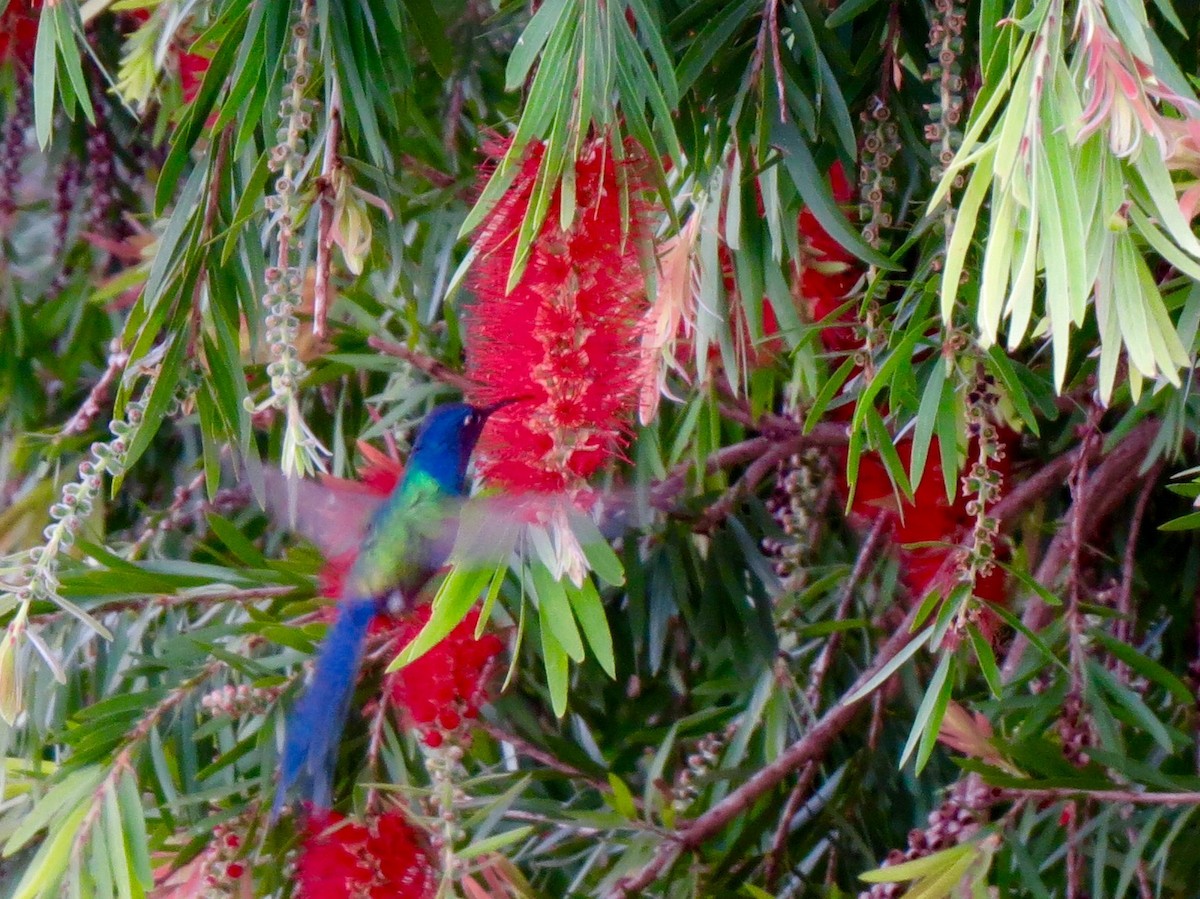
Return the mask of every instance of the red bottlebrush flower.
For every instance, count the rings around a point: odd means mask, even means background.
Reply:
[[[41,9],[43,5],[43,0],[10,0],[0,17],[0,65],[11,59],[27,67],[31,65],[35,46]]]
[[[401,709],[408,724],[423,733],[426,744],[433,748],[441,745],[444,737],[458,732],[465,721],[476,718],[481,705],[487,700],[487,680],[503,645],[495,635],[486,634],[476,640],[475,632],[480,614],[474,609],[449,635],[425,654],[405,667],[386,676],[384,687],[395,704]],[[422,606],[403,618],[395,628],[403,645],[410,642],[430,618],[430,606]]]
[[[310,818],[295,869],[296,899],[329,899],[333,897],[363,897],[367,899],[422,899],[436,895],[438,881],[432,860],[420,831],[412,826],[401,810],[390,810],[364,824],[347,820],[337,813],[327,812]]]
[[[930,445],[925,471],[911,503],[898,498],[879,454],[866,453],[860,458],[854,496],[850,508],[851,523],[866,529],[885,515],[894,540],[900,546],[901,577],[912,596],[920,598],[941,578],[954,577],[954,546],[963,542],[973,523],[961,485],[952,503],[946,499],[939,443],[935,438]],[[814,320],[824,320],[844,304],[861,275],[854,257],[832,239],[807,209],[800,214],[798,226],[807,257],[799,278],[799,292]],[[824,346],[833,353],[850,353],[863,349],[852,323],[855,311],[849,309],[834,320],[848,322],[825,327],[820,334]],[[1003,602],[1006,596],[1004,572],[997,568],[975,582],[974,595],[992,602]],[[852,198],[852,188],[839,163],[830,170],[831,187],[836,201],[844,204]],[[847,451],[840,452],[836,487],[844,498],[850,494],[845,475]],[[897,443],[896,451],[906,470],[911,460],[912,442],[910,437]],[[832,414],[847,420],[853,414],[850,405],[836,409]],[[902,548],[917,543],[945,543],[945,547]],[[1000,440],[1011,445],[1015,436],[1005,428]],[[976,457],[977,445],[972,441],[967,458]],[[1001,474],[1007,483],[1007,461]]]
[[[642,318],[647,306],[636,247],[646,237],[645,214],[633,165],[616,161],[608,139],[595,139],[585,146],[575,169],[576,213],[568,231],[559,225],[561,187],[552,195],[546,220],[535,240],[522,278],[509,294],[505,290],[516,247],[516,236],[528,210],[544,146],[533,144],[509,189],[486,218],[476,246],[478,258],[473,279],[477,297],[468,322],[466,336],[468,375],[480,385],[474,399],[482,404],[518,397],[529,400],[495,413],[479,444],[479,471],[490,482],[516,489],[554,492],[577,488],[622,446],[636,400]],[[622,204],[622,177],[630,198],[627,211]],[[497,158],[506,147],[491,148]]]
[[[178,59],[181,87],[184,103],[187,104],[192,102],[199,90],[211,61],[206,57],[188,52],[178,52]]]
[[[861,273],[853,256],[826,232],[809,209],[805,208],[799,216],[799,230],[804,260],[798,281],[799,293],[814,321],[823,321],[846,302],[847,296],[861,277]],[[821,333],[822,341],[829,350],[839,352],[852,352],[861,348],[861,341],[856,337],[853,325],[826,326]],[[831,188],[836,201],[844,204],[852,200],[853,192],[840,163],[835,163],[830,172]],[[854,318],[852,314],[841,317]]]

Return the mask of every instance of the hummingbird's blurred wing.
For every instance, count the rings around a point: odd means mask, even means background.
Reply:
[[[279,525],[310,540],[328,558],[335,558],[355,549],[360,543],[373,516],[389,495],[373,486],[356,481],[326,476],[316,479],[290,478],[276,468],[263,467],[263,481],[266,513]]]
[[[632,525],[632,504],[610,492],[574,496],[564,493],[482,493],[469,498],[442,498],[452,525],[426,541],[426,557],[463,565],[492,565],[508,560],[517,548],[532,550],[543,559],[558,559],[549,567],[577,578],[578,561],[592,540],[611,539]],[[315,479],[288,479],[279,469],[263,469],[267,513],[283,527],[309,539],[330,560],[358,550],[372,518],[387,498],[377,485],[326,476]]]

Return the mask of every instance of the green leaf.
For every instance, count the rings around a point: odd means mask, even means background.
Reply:
[[[953,685],[952,670],[953,652],[944,651],[919,707],[898,765],[901,769],[914,750],[920,747],[916,761],[916,773],[921,773],[933,749],[942,719],[949,701]]]
[[[566,713],[569,685],[569,661],[566,653],[556,639],[552,630],[543,623],[540,627],[544,666],[547,678],[547,684],[551,697],[551,703],[555,715],[560,718]]]
[[[1006,398],[1010,401],[1023,422],[1035,436],[1040,436],[1038,421],[1024,389],[1010,359],[998,346],[991,346],[986,353],[985,364],[1004,388]]]
[[[422,656],[448,635],[466,616],[481,594],[493,580],[496,567],[486,568],[456,564],[443,579],[434,597],[430,619],[408,646],[404,648],[388,666],[386,672],[395,671]]]
[[[859,875],[859,879],[872,883],[896,883],[931,876],[953,867],[964,858],[971,856],[977,849],[972,843],[964,843],[959,845],[915,859],[866,872]]]
[[[931,440],[936,426],[938,411],[947,381],[947,364],[941,357],[935,359],[923,391],[913,433],[909,475],[913,492],[918,489],[924,474],[926,461]]]
[[[43,842],[25,870],[24,874],[12,894],[13,899],[34,899],[39,896],[51,894],[66,870],[76,835],[90,809],[90,803],[81,802],[64,817]]]
[[[994,697],[1001,698],[1002,684],[999,668],[990,642],[980,631],[977,625],[973,623],[968,623],[968,633],[976,658],[980,665],[980,670],[990,691]]]
[[[57,35],[57,46],[77,101],[89,123],[95,123],[95,117],[90,98],[90,92],[82,69],[78,44],[76,37],[73,19],[77,13],[77,6],[61,2],[55,5],[55,24]]]
[[[583,645],[568,598],[566,584],[554,579],[547,568],[540,564],[532,564],[529,569],[538,606],[541,628],[552,631],[557,642],[572,660],[578,663],[584,660],[585,654]]]
[[[1158,530],[1165,531],[1179,531],[1190,530],[1200,528],[1200,511],[1196,511],[1171,520],[1159,526]]]
[[[1115,638],[1101,630],[1093,628],[1088,633],[1113,656],[1126,664],[1135,672],[1150,681],[1158,684],[1169,692],[1177,702],[1183,705],[1194,702],[1195,696],[1189,687],[1179,678],[1160,664],[1145,655],[1132,646]]]
[[[534,832],[533,826],[527,825],[508,830],[490,837],[476,841],[463,848],[455,850],[455,857],[466,860],[490,854],[523,841],[530,837]]]
[[[866,430],[893,485],[910,503],[913,499],[913,490],[895,446],[882,418],[873,407],[867,407],[864,419]]]
[[[34,53],[33,78],[34,114],[35,132],[38,144],[43,150],[48,146],[53,126],[54,103],[56,76],[56,5],[47,3],[42,5]]]
[[[67,808],[82,802],[85,796],[94,792],[104,778],[104,770],[98,766],[88,766],[69,773],[42,797],[25,816],[4,845],[3,856],[9,857],[26,845],[38,832],[47,827],[52,819],[59,815]]]
[[[447,37],[447,30],[431,0],[404,0],[409,12],[409,20],[413,23],[420,34],[422,44],[439,76],[449,81],[454,73],[454,49]]]
[[[159,373],[148,386],[144,412],[140,421],[129,438],[122,471],[114,476],[112,482],[112,495],[118,495],[125,472],[134,466],[146,450],[165,418],[166,412],[175,398],[175,388],[184,370],[183,360],[187,349],[187,336],[179,332],[173,332],[165,339],[169,341],[164,353]]]
[[[982,153],[975,165],[975,169],[958,205],[956,212],[953,229],[946,251],[946,255],[940,283],[940,304],[942,319],[948,325],[952,325],[953,313],[970,243],[975,231],[978,214],[983,201],[992,183],[995,154],[994,146],[989,146]]]
[[[111,788],[104,790],[102,826],[93,829],[93,840],[103,837],[108,858],[99,867],[110,868],[120,897],[132,897],[133,890],[122,820],[117,791]],[[97,891],[103,895],[103,890]]]
[[[817,167],[807,143],[792,121],[783,122],[772,119],[772,141],[780,153],[783,163],[806,206],[813,214],[824,230],[846,250],[866,263],[888,271],[898,270],[898,265],[864,241],[860,233],[851,226],[834,199],[826,179]]]
[[[535,62],[545,46],[550,34],[558,28],[561,21],[569,14],[576,14],[573,0],[547,0],[537,10],[526,26],[509,55],[505,75],[505,90],[514,91],[523,86]]]
[[[620,560],[593,520],[587,514],[570,515],[570,525],[583,550],[589,566],[604,583],[617,588],[625,584],[625,570]]]
[[[637,809],[631,792],[624,782],[614,772],[608,772],[608,782],[613,791],[612,804],[614,809],[624,817],[630,820],[637,820],[638,816]]]
[[[933,633],[933,627],[928,627],[910,642],[877,672],[863,684],[842,700],[842,705],[854,704],[872,693],[876,689],[885,682],[928,642]]]
[[[825,22],[826,26],[832,29],[844,25],[881,2],[883,0],[847,0],[837,7],[828,17]]]
[[[615,660],[612,639],[603,603],[591,580],[585,579],[580,589],[567,589],[573,612],[596,659],[606,673],[612,678],[616,678]]]
[[[804,425],[804,433],[809,433],[816,424],[823,419],[829,404],[841,391],[843,385],[849,376],[857,367],[857,363],[852,355],[847,357],[834,373],[823,384],[806,417]]]
[[[1087,659],[1088,674],[1143,730],[1150,735],[1165,752],[1169,753],[1175,750],[1171,735],[1166,727],[1135,692],[1119,681],[1114,674],[1094,659]]]

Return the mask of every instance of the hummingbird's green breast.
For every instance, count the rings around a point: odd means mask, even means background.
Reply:
[[[374,515],[345,586],[345,599],[378,599],[397,590],[410,602],[414,595],[443,563],[457,505],[451,495],[443,491],[435,478],[419,470],[409,472],[402,484]]]

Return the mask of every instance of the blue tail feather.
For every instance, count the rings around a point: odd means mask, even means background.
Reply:
[[[337,618],[322,644],[312,679],[305,693],[288,717],[281,775],[272,811],[272,819],[276,819],[289,794],[295,791],[301,799],[310,799],[317,807],[328,808],[331,804],[334,772],[341,736],[363,656],[368,627],[377,610],[377,604],[371,600],[351,599],[340,602]]]

